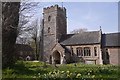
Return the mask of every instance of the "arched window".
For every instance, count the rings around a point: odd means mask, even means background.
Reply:
[[[48,33],[50,33],[50,27],[48,27]]]
[[[91,56],[91,54],[90,47],[84,47],[84,56]]]
[[[48,16],[48,21],[52,20],[51,19],[51,16]]]
[[[78,56],[83,56],[83,51],[81,47],[80,47],[76,48],[77,57]]]

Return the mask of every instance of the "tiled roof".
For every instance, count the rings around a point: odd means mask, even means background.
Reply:
[[[120,48],[120,41],[119,43],[120,39],[120,33],[111,33],[109,34],[102,34],[102,41],[103,47],[118,47],[119,46]]]
[[[76,34],[70,34],[64,35],[61,37],[60,44],[65,45],[72,45],[85,44],[94,44],[102,42],[101,41],[101,31],[93,31],[89,32],[84,32]]]

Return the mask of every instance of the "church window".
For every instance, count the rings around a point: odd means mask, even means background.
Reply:
[[[48,19],[49,22],[51,20],[51,16],[49,16]]]
[[[83,51],[81,47],[77,47],[79,48],[76,48],[77,56],[83,56],[83,52],[82,54]]]
[[[91,54],[90,47],[84,47],[84,56],[91,56]]]
[[[48,27],[48,33],[50,33],[50,27]]]
[[[97,56],[97,47],[94,47],[94,56]]]

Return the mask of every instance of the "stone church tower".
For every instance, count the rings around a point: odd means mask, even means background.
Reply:
[[[60,7],[57,5],[49,7],[43,9],[43,27],[44,25],[43,30],[43,48],[44,52],[43,50],[43,55],[48,57],[49,59],[51,54],[51,49],[58,43],[62,35],[67,34],[67,30],[66,15],[66,9],[64,7]]]

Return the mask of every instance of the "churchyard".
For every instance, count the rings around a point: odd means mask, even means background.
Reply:
[[[53,65],[47,64],[47,62],[45,66],[44,62],[25,61],[17,61],[14,65],[8,68],[4,69],[3,68],[3,73],[2,75],[3,79],[10,78],[29,78],[42,79],[46,80],[61,79],[59,80],[66,78],[72,79],[76,79],[78,78],[82,80],[90,79],[94,80],[98,79],[102,80],[106,80],[110,79],[114,80],[118,79],[120,74],[120,70],[118,66],[108,65],[93,65],[93,64],[91,65],[79,63],[68,64],[56,65],[56,67]]]

